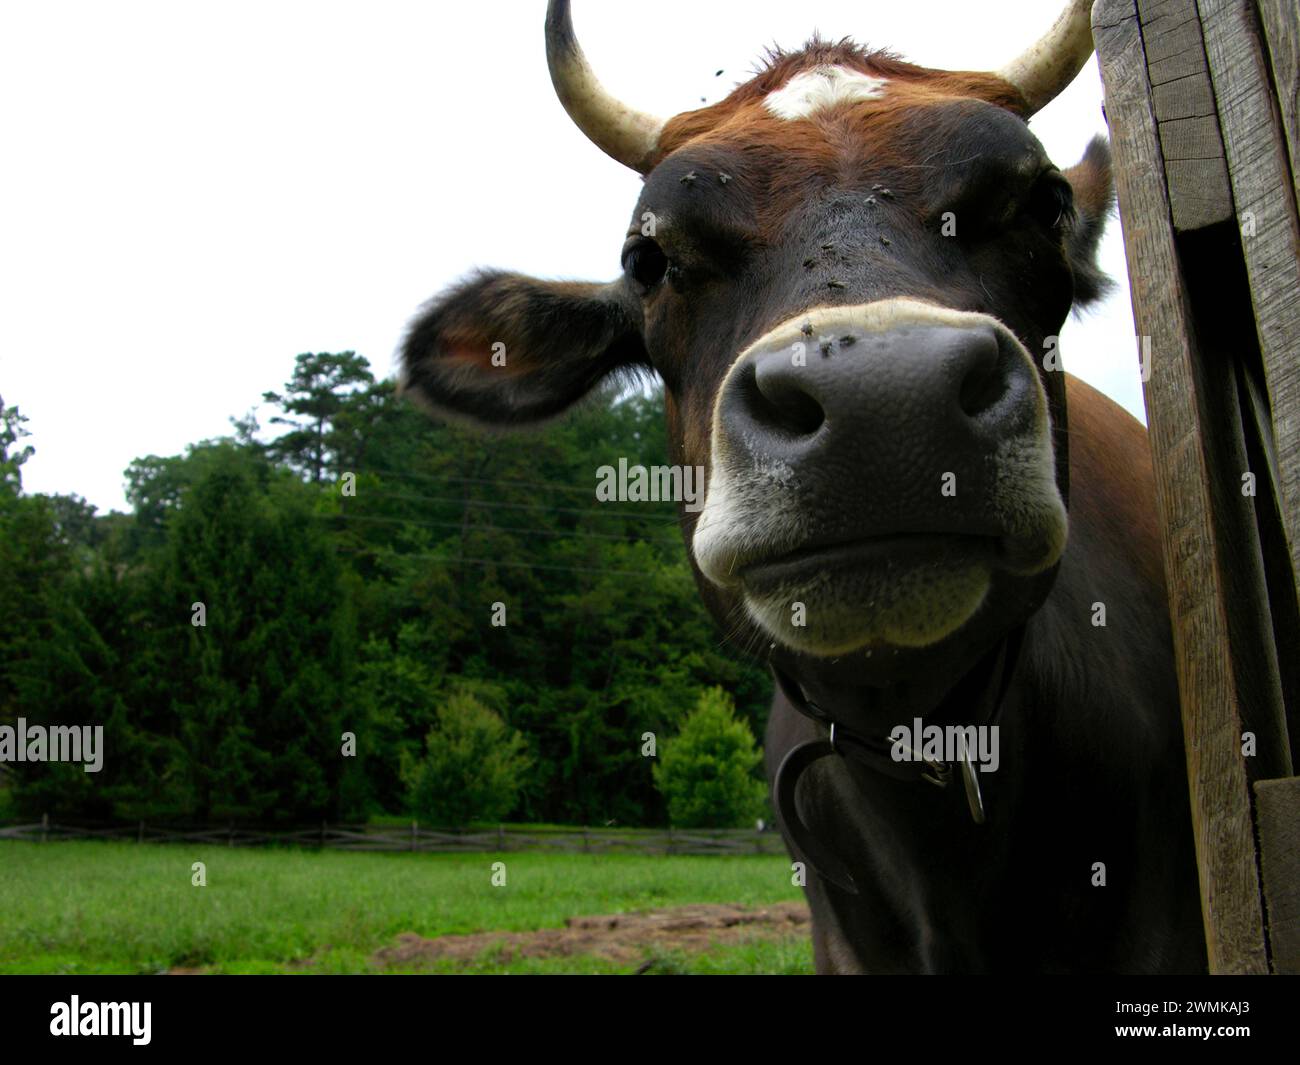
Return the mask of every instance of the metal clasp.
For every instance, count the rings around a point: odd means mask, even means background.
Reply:
[[[964,734],[959,732],[957,738],[959,757],[968,805],[973,821],[977,824],[985,824],[985,811],[978,779],[978,771],[971,760],[966,744]]]
[[[921,779],[927,782],[942,788],[946,788],[951,778],[951,766],[947,763],[930,760],[909,746],[903,743],[903,748],[907,751],[910,761],[924,763],[925,768],[921,773]]]

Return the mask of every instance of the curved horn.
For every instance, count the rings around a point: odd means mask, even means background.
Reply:
[[[997,72],[998,76],[1014,85],[1028,101],[1031,115],[1041,109],[1067,87],[1087,62],[1093,51],[1091,24],[1092,0],[1069,0],[1067,6],[1043,38],[1017,58]]]
[[[546,22],[546,45],[548,65],[555,90],[563,106],[574,122],[591,141],[614,159],[644,174],[648,172],[664,120],[628,107],[605,90],[594,75],[574,35],[568,0],[549,0]]]

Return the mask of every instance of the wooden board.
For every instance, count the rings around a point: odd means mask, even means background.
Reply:
[[[1283,132],[1287,143],[1294,192],[1300,200],[1300,31],[1297,27],[1300,17],[1295,0],[1257,0],[1257,6],[1263,28],[1273,82],[1273,94],[1278,103]]]
[[[1259,881],[1254,857],[1251,807],[1241,749],[1237,681],[1230,652],[1223,550],[1212,524],[1213,500],[1199,413],[1205,406],[1196,369],[1198,356],[1193,319],[1176,247],[1146,58],[1135,0],[1099,0],[1093,11],[1093,27],[1103,75],[1137,335],[1151,337],[1152,370],[1144,386],[1156,478],[1187,756],[1191,807],[1210,969],[1217,973],[1261,973],[1268,972]]]
[[[1227,624],[1227,640],[1241,729],[1255,738],[1255,751],[1243,762],[1248,781],[1292,775],[1292,766],[1273,610],[1261,539],[1262,515],[1276,521],[1271,489],[1261,474],[1254,497],[1242,494],[1242,472],[1253,470],[1241,386],[1247,365],[1258,363],[1250,288],[1235,227],[1229,224],[1174,237],[1187,300],[1193,310],[1188,321],[1195,337],[1195,375],[1197,432],[1209,478],[1209,521],[1221,585],[1218,592]],[[1290,593],[1290,576],[1278,583],[1278,594]]]
[[[1282,779],[1257,782],[1255,786],[1261,858],[1261,871],[1267,908],[1270,947],[1274,972],[1281,974],[1300,974],[1300,776]]]
[[[1261,35],[1262,31],[1250,0],[1199,0],[1206,52],[1223,135],[1232,190],[1251,289],[1270,408],[1283,520],[1294,574],[1300,574],[1300,260],[1300,227],[1296,212],[1296,189],[1278,107],[1274,100]],[[1295,5],[1291,0],[1290,49],[1278,52],[1284,63],[1294,63]],[[1292,64],[1289,108],[1294,122],[1295,69]]]
[[[1226,221],[1234,216],[1225,156],[1203,43],[1196,0],[1139,0],[1138,9],[1174,227],[1179,232],[1192,231]]]

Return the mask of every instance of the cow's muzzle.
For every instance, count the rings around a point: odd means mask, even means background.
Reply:
[[[1030,576],[1056,563],[1064,544],[1067,519],[1056,484],[1047,400],[1036,368],[1024,346],[1002,323],[987,315],[959,312],[907,299],[854,307],[818,309],[785,322],[746,349],[730,368],[714,407],[712,480],[693,546],[702,571],[711,581],[742,590],[750,612],[770,633],[803,650],[831,654],[874,641],[918,647],[939,640],[969,618],[982,602],[995,570]]]

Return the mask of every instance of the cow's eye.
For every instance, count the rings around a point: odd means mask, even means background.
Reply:
[[[1074,215],[1073,190],[1068,180],[1058,171],[1049,171],[1038,180],[1024,204],[1024,212],[1046,229],[1054,233],[1059,233]]]
[[[626,247],[622,259],[623,268],[627,276],[644,289],[648,290],[662,280],[669,268],[669,261],[660,246],[653,240],[646,238],[641,238]]]

